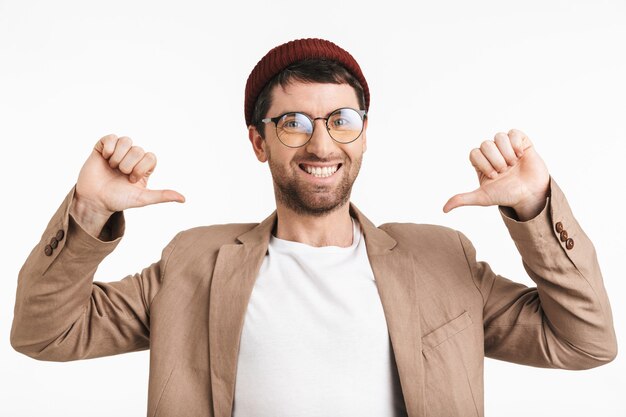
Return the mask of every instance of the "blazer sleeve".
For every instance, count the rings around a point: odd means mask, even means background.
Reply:
[[[116,248],[123,235],[125,223],[122,211],[114,213],[105,226],[99,238],[92,237],[68,213],[75,191],[75,186],[69,193],[50,221],[39,242],[31,252],[19,273],[11,336],[11,344],[15,350],[36,359],[54,361],[65,361],[97,357],[148,349],[150,335],[149,306],[160,287],[168,259],[174,249],[178,235],[163,250],[161,259],[136,274],[128,276],[117,282],[92,282],[99,263]]]
[[[485,262],[477,262],[474,248],[466,237],[459,233],[472,276],[483,297],[484,306],[483,313],[485,355],[494,358],[533,366],[572,369],[586,369],[601,365],[614,359],[617,353],[617,345],[609,301],[604,285],[594,246],[574,217],[565,196],[552,177],[550,183],[550,196],[542,212],[533,219],[524,222],[516,221],[510,209],[500,207],[501,215],[522,258],[524,268],[537,286],[530,288],[495,274]]]

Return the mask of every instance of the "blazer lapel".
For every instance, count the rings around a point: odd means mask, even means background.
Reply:
[[[358,210],[352,203],[349,208],[362,226],[369,260],[374,276],[383,307],[401,384],[408,415],[412,417],[421,417],[425,415],[424,404],[424,390],[423,365],[421,351],[421,330],[416,269],[410,253],[396,247],[397,243],[392,237],[383,230],[378,228]]]
[[[231,417],[240,339],[248,303],[259,271],[267,251],[270,235],[278,217],[275,211],[261,223],[237,238],[243,244],[227,244],[220,248],[215,265],[210,292],[209,327],[210,361],[214,415],[218,417]],[[423,416],[424,392],[421,353],[421,336],[416,272],[411,255],[396,247],[396,241],[384,231],[379,229],[350,202],[350,212],[362,226],[369,260],[375,277],[385,316],[395,357],[408,414],[412,417]]]
[[[228,244],[221,247],[218,254],[211,283],[209,317],[209,333],[211,384],[214,412],[215,417],[231,417],[240,339],[247,307],[257,276],[268,247],[270,235],[276,219],[275,211],[261,223],[251,230],[237,237],[242,244]]]

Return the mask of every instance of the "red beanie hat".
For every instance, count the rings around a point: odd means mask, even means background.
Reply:
[[[314,58],[322,58],[336,61],[346,68],[359,82],[363,88],[366,111],[369,107],[370,96],[367,83],[356,60],[346,51],[330,41],[314,38],[309,38],[290,41],[273,48],[258,62],[250,74],[246,83],[244,107],[246,126],[250,125],[255,104],[260,93],[270,80],[288,66],[298,61]]]

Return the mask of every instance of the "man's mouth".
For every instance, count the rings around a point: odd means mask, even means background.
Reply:
[[[315,165],[309,165],[303,163],[298,166],[304,171],[313,176],[317,178],[324,178],[329,177],[335,174],[337,170],[341,168],[342,164],[340,163],[332,165],[323,166]]]

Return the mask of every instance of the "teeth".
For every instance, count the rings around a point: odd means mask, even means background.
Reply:
[[[308,173],[317,177],[326,177],[330,176],[336,172],[338,168],[338,165],[337,165],[330,167],[313,167],[305,165],[303,165],[304,168]]]

